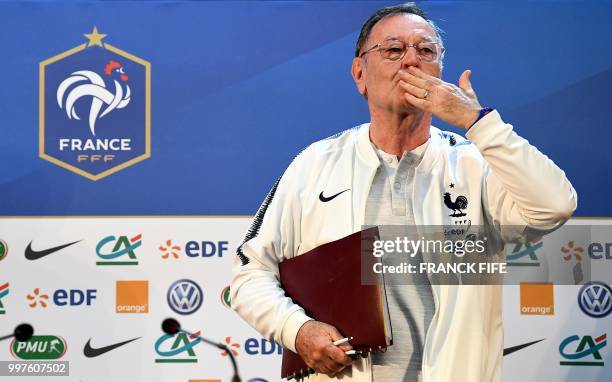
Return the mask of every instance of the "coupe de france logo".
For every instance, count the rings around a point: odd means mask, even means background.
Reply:
[[[149,62],[102,41],[108,35],[99,33],[95,26],[92,32],[84,35],[88,41],[64,52],[42,61],[39,70],[39,153],[40,157],[66,169],[92,180],[98,180],[150,157],[150,104],[150,85],[151,66]]]

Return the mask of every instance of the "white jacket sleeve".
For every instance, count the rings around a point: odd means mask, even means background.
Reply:
[[[310,319],[299,305],[294,304],[290,298],[286,297],[280,283],[278,264],[285,258],[293,257],[300,243],[300,226],[301,206],[296,181],[300,176],[297,163],[303,154],[297,157],[270,191],[257,213],[242,245],[238,247],[233,267],[233,275],[230,287],[232,308],[264,337],[274,341],[295,352],[295,338],[300,327]]]
[[[492,111],[475,124],[465,135],[477,146],[487,163],[485,170],[485,188],[483,204],[494,224],[502,229],[502,235],[504,227],[515,226],[527,227],[543,231],[549,231],[557,228],[570,218],[577,206],[577,194],[562,170],[551,160],[514,132],[512,126],[504,122],[497,111]]]

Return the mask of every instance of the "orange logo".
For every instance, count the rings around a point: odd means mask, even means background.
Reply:
[[[33,301],[28,305],[32,308],[35,308],[39,303],[42,308],[47,308],[47,302],[45,301],[49,299],[49,296],[46,294],[40,294],[40,288],[36,288],[33,292],[33,294],[28,294],[27,297],[28,300]]]
[[[240,348],[240,344],[236,343],[231,343],[231,337],[226,337],[225,340],[225,342],[227,346],[234,356],[238,356],[238,352],[233,348]],[[227,351],[223,351],[221,354],[222,356],[226,356],[228,355]]]
[[[148,294],[148,280],[127,281],[123,280],[121,281],[116,281],[116,313],[149,313]]]
[[[164,245],[160,245],[159,249],[162,253],[162,258],[164,259],[168,259],[171,254],[175,259],[179,259],[179,252],[181,249],[181,247],[177,245],[172,245],[172,240],[167,240]]]
[[[521,315],[554,315],[554,289],[552,283],[520,283],[520,295]]]

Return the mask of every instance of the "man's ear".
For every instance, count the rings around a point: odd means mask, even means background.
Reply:
[[[364,74],[363,72],[365,68],[364,65],[363,58],[355,57],[352,62],[351,73],[356,85],[359,92],[361,94],[365,97],[367,97],[367,91],[364,78]]]

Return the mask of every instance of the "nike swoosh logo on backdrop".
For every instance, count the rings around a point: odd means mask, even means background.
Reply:
[[[321,192],[319,196],[319,200],[322,202],[328,202],[335,198],[341,194],[351,189],[347,189],[329,197],[325,197],[323,194],[323,191]]]
[[[132,339],[100,348],[92,348],[90,344],[91,337],[85,345],[84,350],[83,348],[83,353],[86,357],[91,358],[96,357],[113,350],[124,345],[141,338],[142,337],[137,337]]]
[[[503,355],[505,356],[522,349],[534,344],[535,344],[544,340],[545,339],[542,339],[538,340],[519,345],[514,346],[507,348],[506,347],[503,351]]]
[[[31,260],[36,260],[53,253],[72,245],[77,243],[82,240],[78,240],[70,243],[43,250],[37,251],[33,250],[31,247],[32,242],[29,243],[25,251],[25,255],[26,259]]]

